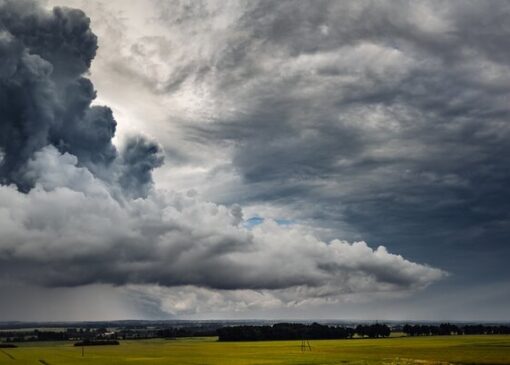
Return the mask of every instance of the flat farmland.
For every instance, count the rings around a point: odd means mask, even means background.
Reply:
[[[234,365],[261,364],[298,364],[307,365],[322,364],[423,364],[510,364],[510,336],[498,335],[475,336],[399,337],[383,339],[319,340],[310,341],[311,351],[301,352],[301,341],[222,342],[213,337],[170,340],[159,339],[155,340],[123,341],[117,346],[97,346],[85,347],[83,357],[81,348],[66,342],[21,344],[18,348],[8,349],[0,349],[0,364],[52,365],[91,364],[143,364],[162,365],[177,364],[181,365],[210,364]]]

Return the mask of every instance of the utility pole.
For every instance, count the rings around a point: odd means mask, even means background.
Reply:
[[[312,349],[308,339],[305,339],[305,337],[302,338],[301,347],[301,351],[303,352],[308,351],[312,351]]]

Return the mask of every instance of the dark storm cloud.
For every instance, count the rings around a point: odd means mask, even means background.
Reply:
[[[119,181],[126,191],[131,192],[133,196],[138,197],[147,196],[148,189],[152,184],[152,170],[163,165],[163,159],[160,148],[156,143],[148,141],[143,138],[135,137],[128,140],[122,152],[122,158],[125,169]]]
[[[41,11],[38,5],[32,1],[23,0],[19,1],[4,1],[2,5],[2,13],[1,18],[2,28],[11,34],[25,46],[29,53],[38,55],[54,66],[54,77],[60,76],[73,78],[88,71],[97,49],[97,38],[90,29],[90,21],[81,10],[56,7],[52,12]]]
[[[82,11],[62,8],[47,12],[32,2],[2,1],[0,5],[0,48],[2,55],[0,66],[1,164],[0,209],[0,284],[5,280],[52,287],[104,283],[116,285],[141,284],[157,284],[170,287],[180,286],[209,288],[215,290],[264,290],[276,293],[281,303],[294,303],[309,298],[337,298],[344,294],[410,292],[422,289],[447,275],[445,271],[407,260],[401,256],[389,253],[383,246],[373,249],[363,242],[350,243],[338,240],[327,242],[315,238],[310,227],[282,226],[270,220],[250,229],[243,226],[243,212],[239,206],[228,207],[199,200],[191,191],[186,195],[152,189],[152,171],[163,164],[161,147],[139,136],[128,139],[119,152],[112,142],[117,125],[109,107],[91,105],[96,95],[93,85],[85,76],[97,48],[96,38],[89,28],[89,20]]]
[[[81,10],[54,7],[51,13],[41,9],[35,1],[2,1],[0,5],[0,50],[2,58],[0,65],[0,104],[1,124],[0,149],[2,153],[0,176],[2,183],[14,183],[26,193],[36,183],[26,178],[29,174],[24,173],[25,165],[35,152],[50,144],[63,153],[67,152],[77,157],[80,165],[85,166],[97,176],[113,183],[118,177],[118,171],[122,170],[122,178],[133,175],[129,184],[122,184],[127,189],[132,189],[135,195],[145,196],[152,183],[150,175],[153,168],[162,163],[156,155],[160,151],[153,148],[137,149],[139,155],[154,161],[141,166],[135,166],[134,161],[120,157],[112,141],[117,126],[109,107],[90,105],[97,95],[92,84],[85,76],[97,50],[97,39],[90,29],[90,20]],[[138,136],[138,145],[150,147],[151,143]],[[130,173],[130,167],[137,169]]]
[[[510,219],[510,173],[506,156],[510,155],[510,77],[509,29],[510,4],[503,1],[437,2],[380,2],[364,1],[272,2],[260,1],[238,6],[231,3],[223,13],[212,1],[189,7],[161,1],[163,21],[174,29],[176,23],[192,37],[195,31],[208,27],[212,28],[206,45],[190,43],[189,49],[205,57],[191,61],[194,70],[211,70],[194,74],[185,62],[177,68],[198,85],[210,88],[212,94],[227,106],[218,111],[213,122],[193,125],[193,133],[204,141],[230,141],[234,147],[233,163],[247,186],[246,199],[255,204],[278,200],[301,213],[303,217],[334,229],[339,220],[351,223],[362,235],[388,244],[416,257],[424,257],[437,263],[447,263],[461,272],[487,249],[494,255],[485,256],[481,275],[492,267],[499,267],[500,274],[510,275],[501,259],[509,253],[506,240]],[[222,27],[214,22],[229,12],[233,21]],[[448,258],[465,249],[457,264]],[[177,71],[168,81],[183,80]]]

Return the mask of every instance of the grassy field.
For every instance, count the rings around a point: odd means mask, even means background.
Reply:
[[[122,341],[119,346],[85,347],[85,357],[81,357],[81,348],[74,347],[68,343],[38,343],[26,344],[14,349],[0,349],[0,364],[4,365],[32,364],[45,365],[92,364],[98,365],[121,364],[150,364],[154,365],[169,364],[189,365],[202,364],[242,365],[249,364],[300,364],[305,365],[322,364],[444,364],[448,363],[471,364],[510,364],[510,336],[461,336],[406,338],[335,340],[311,341],[312,352],[301,352],[301,341],[222,343],[213,338],[166,340]]]

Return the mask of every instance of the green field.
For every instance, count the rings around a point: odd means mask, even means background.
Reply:
[[[483,336],[405,337],[399,338],[377,339],[330,340],[310,341],[313,351],[301,352],[301,341],[247,342],[235,343],[217,342],[215,338],[164,340],[122,341],[119,346],[108,346],[86,347],[84,357],[81,356],[81,348],[74,347],[69,343],[37,343],[25,344],[13,349],[0,349],[0,365],[35,364],[64,365],[71,364],[151,364],[155,365],[166,364],[194,365],[201,364],[243,365],[248,364],[300,364],[305,365],[322,364],[429,364],[450,363],[473,364],[510,364],[510,336]]]

